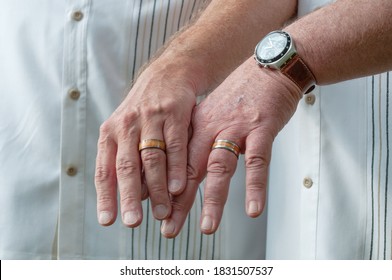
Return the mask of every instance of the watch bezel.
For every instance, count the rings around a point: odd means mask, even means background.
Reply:
[[[291,36],[286,32],[282,31],[273,31],[268,34],[256,45],[255,50],[255,58],[258,63],[265,67],[270,67],[279,69],[296,53]],[[262,42],[270,36],[276,33],[277,33],[285,37],[286,37],[286,44],[281,53],[274,57],[270,59],[264,59],[258,55],[258,49],[259,49]]]

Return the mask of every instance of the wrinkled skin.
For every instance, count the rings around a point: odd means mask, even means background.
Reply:
[[[103,225],[110,225],[115,221],[117,214],[117,190],[120,195],[121,214],[123,222],[126,226],[135,227],[141,223],[143,216],[141,204],[142,199],[150,197],[154,218],[161,220],[167,218],[171,213],[170,195],[182,193],[186,183],[187,145],[189,139],[188,132],[192,110],[196,103],[196,73],[187,72],[182,68],[163,57],[151,64],[140,76],[126,98],[109,119],[102,124],[99,137],[95,179],[97,194],[97,202],[98,220]],[[166,153],[159,149],[150,148],[139,152],[138,147],[139,142],[144,139],[158,139],[166,141]]]
[[[162,232],[166,237],[174,237],[179,233],[193,202],[199,184],[206,175],[203,210],[201,217],[201,229],[205,234],[210,234],[216,231],[219,225],[228,193],[230,180],[235,171],[237,163],[237,157],[229,151],[222,149],[210,150],[215,140],[226,139],[237,143],[245,155],[246,177],[246,200],[245,205],[248,216],[253,217],[260,215],[265,205],[267,178],[273,140],[295,112],[298,103],[302,95],[297,87],[283,75],[274,70],[262,69],[251,58],[231,74],[220,86],[195,108],[192,119],[193,135],[188,147],[188,181],[186,190],[180,195],[173,199],[173,211],[171,217],[163,223]]]

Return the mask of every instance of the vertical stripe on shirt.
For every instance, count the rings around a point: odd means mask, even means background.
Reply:
[[[385,188],[384,215],[384,251],[383,256],[384,260],[386,259],[387,237],[387,228],[388,206],[388,188],[389,160],[389,72],[387,73],[386,90],[386,146],[387,150],[386,157],[386,175]]]
[[[201,260],[203,245],[203,236],[202,234],[200,238],[199,253],[199,260]],[[199,196],[201,207],[203,207],[203,198],[202,194],[200,190],[200,188],[198,189],[199,191]]]
[[[154,24],[156,9],[156,0],[154,0],[153,10],[151,22],[150,33],[149,43],[148,52],[148,59],[150,59],[151,55],[152,40],[154,28]]]
[[[150,201],[151,200],[147,199],[147,206],[146,221],[145,236],[145,245],[144,243],[145,251],[145,260],[149,259],[148,258],[148,246],[149,240],[148,236],[149,232],[149,222],[150,210],[149,212],[150,206]]]
[[[162,45],[163,44],[166,42],[167,32],[168,21],[169,17],[170,5],[171,4],[170,0],[168,0],[167,8],[166,13],[165,23],[164,32]]]
[[[370,189],[370,202],[371,212],[369,216],[370,232],[369,241],[369,259],[386,259],[391,258],[391,245],[392,241],[391,232],[390,207],[389,176],[391,169],[389,162],[390,152],[390,127],[389,123],[390,113],[389,114],[390,106],[389,96],[390,92],[390,73],[385,73],[371,77],[371,140]]]
[[[181,3],[180,13],[178,19],[177,27],[177,31],[180,30],[181,26],[181,22],[182,16],[184,5],[184,0],[182,0]]]
[[[377,211],[377,256],[379,255],[380,245],[380,229],[381,219],[380,215],[381,207],[380,203],[381,195],[381,174],[382,170],[381,165],[382,165],[383,149],[383,141],[382,137],[383,135],[382,116],[382,107],[381,102],[382,98],[381,85],[381,76],[379,76],[378,79],[378,114],[379,144],[379,150],[378,169],[378,173],[377,194],[377,206],[378,204]]]
[[[131,78],[132,80],[135,78],[136,66],[136,60],[138,48],[138,43],[140,24],[141,12],[143,0],[140,0],[139,4],[138,15],[136,33],[134,43],[135,45],[134,50],[134,54],[133,61],[134,59],[133,65]]]
[[[372,79],[371,98],[371,108],[372,130],[372,150],[371,155],[372,153],[371,162],[371,227],[370,248],[370,252],[369,257],[370,261],[372,259],[373,251],[373,247],[374,225],[374,169],[375,147],[375,106],[374,102],[375,88],[374,82],[375,77],[373,75]]]
[[[190,21],[194,12],[196,3],[196,0],[194,0],[193,3],[191,11],[189,14],[189,16],[188,20]]]
[[[186,244],[185,259],[188,260],[189,258],[188,253],[189,255],[189,246],[190,242],[189,244],[190,238],[190,224],[191,220],[190,217],[190,213],[188,214],[187,229],[187,239]]]

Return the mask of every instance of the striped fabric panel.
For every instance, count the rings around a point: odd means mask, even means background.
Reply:
[[[207,236],[200,233],[199,222],[203,197],[201,188],[200,188],[193,207],[189,214],[187,219],[181,232],[175,239],[165,239],[160,233],[161,222],[153,219],[151,212],[148,210],[150,206],[148,200],[144,201],[143,209],[145,212],[145,218],[141,226],[135,229],[130,229],[131,247],[130,245],[129,259],[141,259],[148,260],[152,259],[161,260],[166,259],[179,260],[177,259],[194,260],[218,259],[222,258],[221,246],[222,228],[216,234]]]
[[[132,64],[131,77],[134,78],[138,70],[145,62],[149,60],[154,53],[175,33],[183,26],[187,24],[193,15],[203,7],[205,0],[134,0],[133,17],[137,18],[137,24],[134,31],[135,39],[131,44],[134,44],[131,47],[134,55]]]
[[[144,221],[138,228],[129,230],[130,247],[126,257],[130,259],[143,259],[147,260],[152,259],[212,259],[221,258],[220,245],[221,233],[209,236],[202,235],[199,228],[199,221],[202,205],[202,192],[200,188],[196,200],[180,235],[174,239],[165,239],[160,233],[161,222],[154,219],[152,215],[149,200],[144,201],[143,207],[144,213]],[[160,47],[175,33],[183,26],[190,21],[192,15],[196,13],[206,1],[200,0],[134,0],[132,10],[132,19],[130,19],[133,24],[131,40],[129,49],[130,53],[129,73],[133,80],[136,76],[140,67],[149,60]]]
[[[390,80],[391,72],[375,76],[371,78],[369,99],[371,99],[369,103],[370,109],[369,134],[371,138],[368,145],[370,149],[369,153],[370,181],[368,200],[369,201],[368,214],[369,239],[367,248],[368,250],[366,258],[371,259],[391,259],[392,245],[392,192],[389,186],[391,181],[390,175],[392,171],[390,161],[391,122],[390,89]]]

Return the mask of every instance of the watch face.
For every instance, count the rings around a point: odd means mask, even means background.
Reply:
[[[291,42],[290,36],[287,33],[278,31],[279,32],[273,32],[269,34],[257,45],[255,53],[257,59],[260,63],[265,64],[271,63],[279,59],[286,54],[290,46]]]

